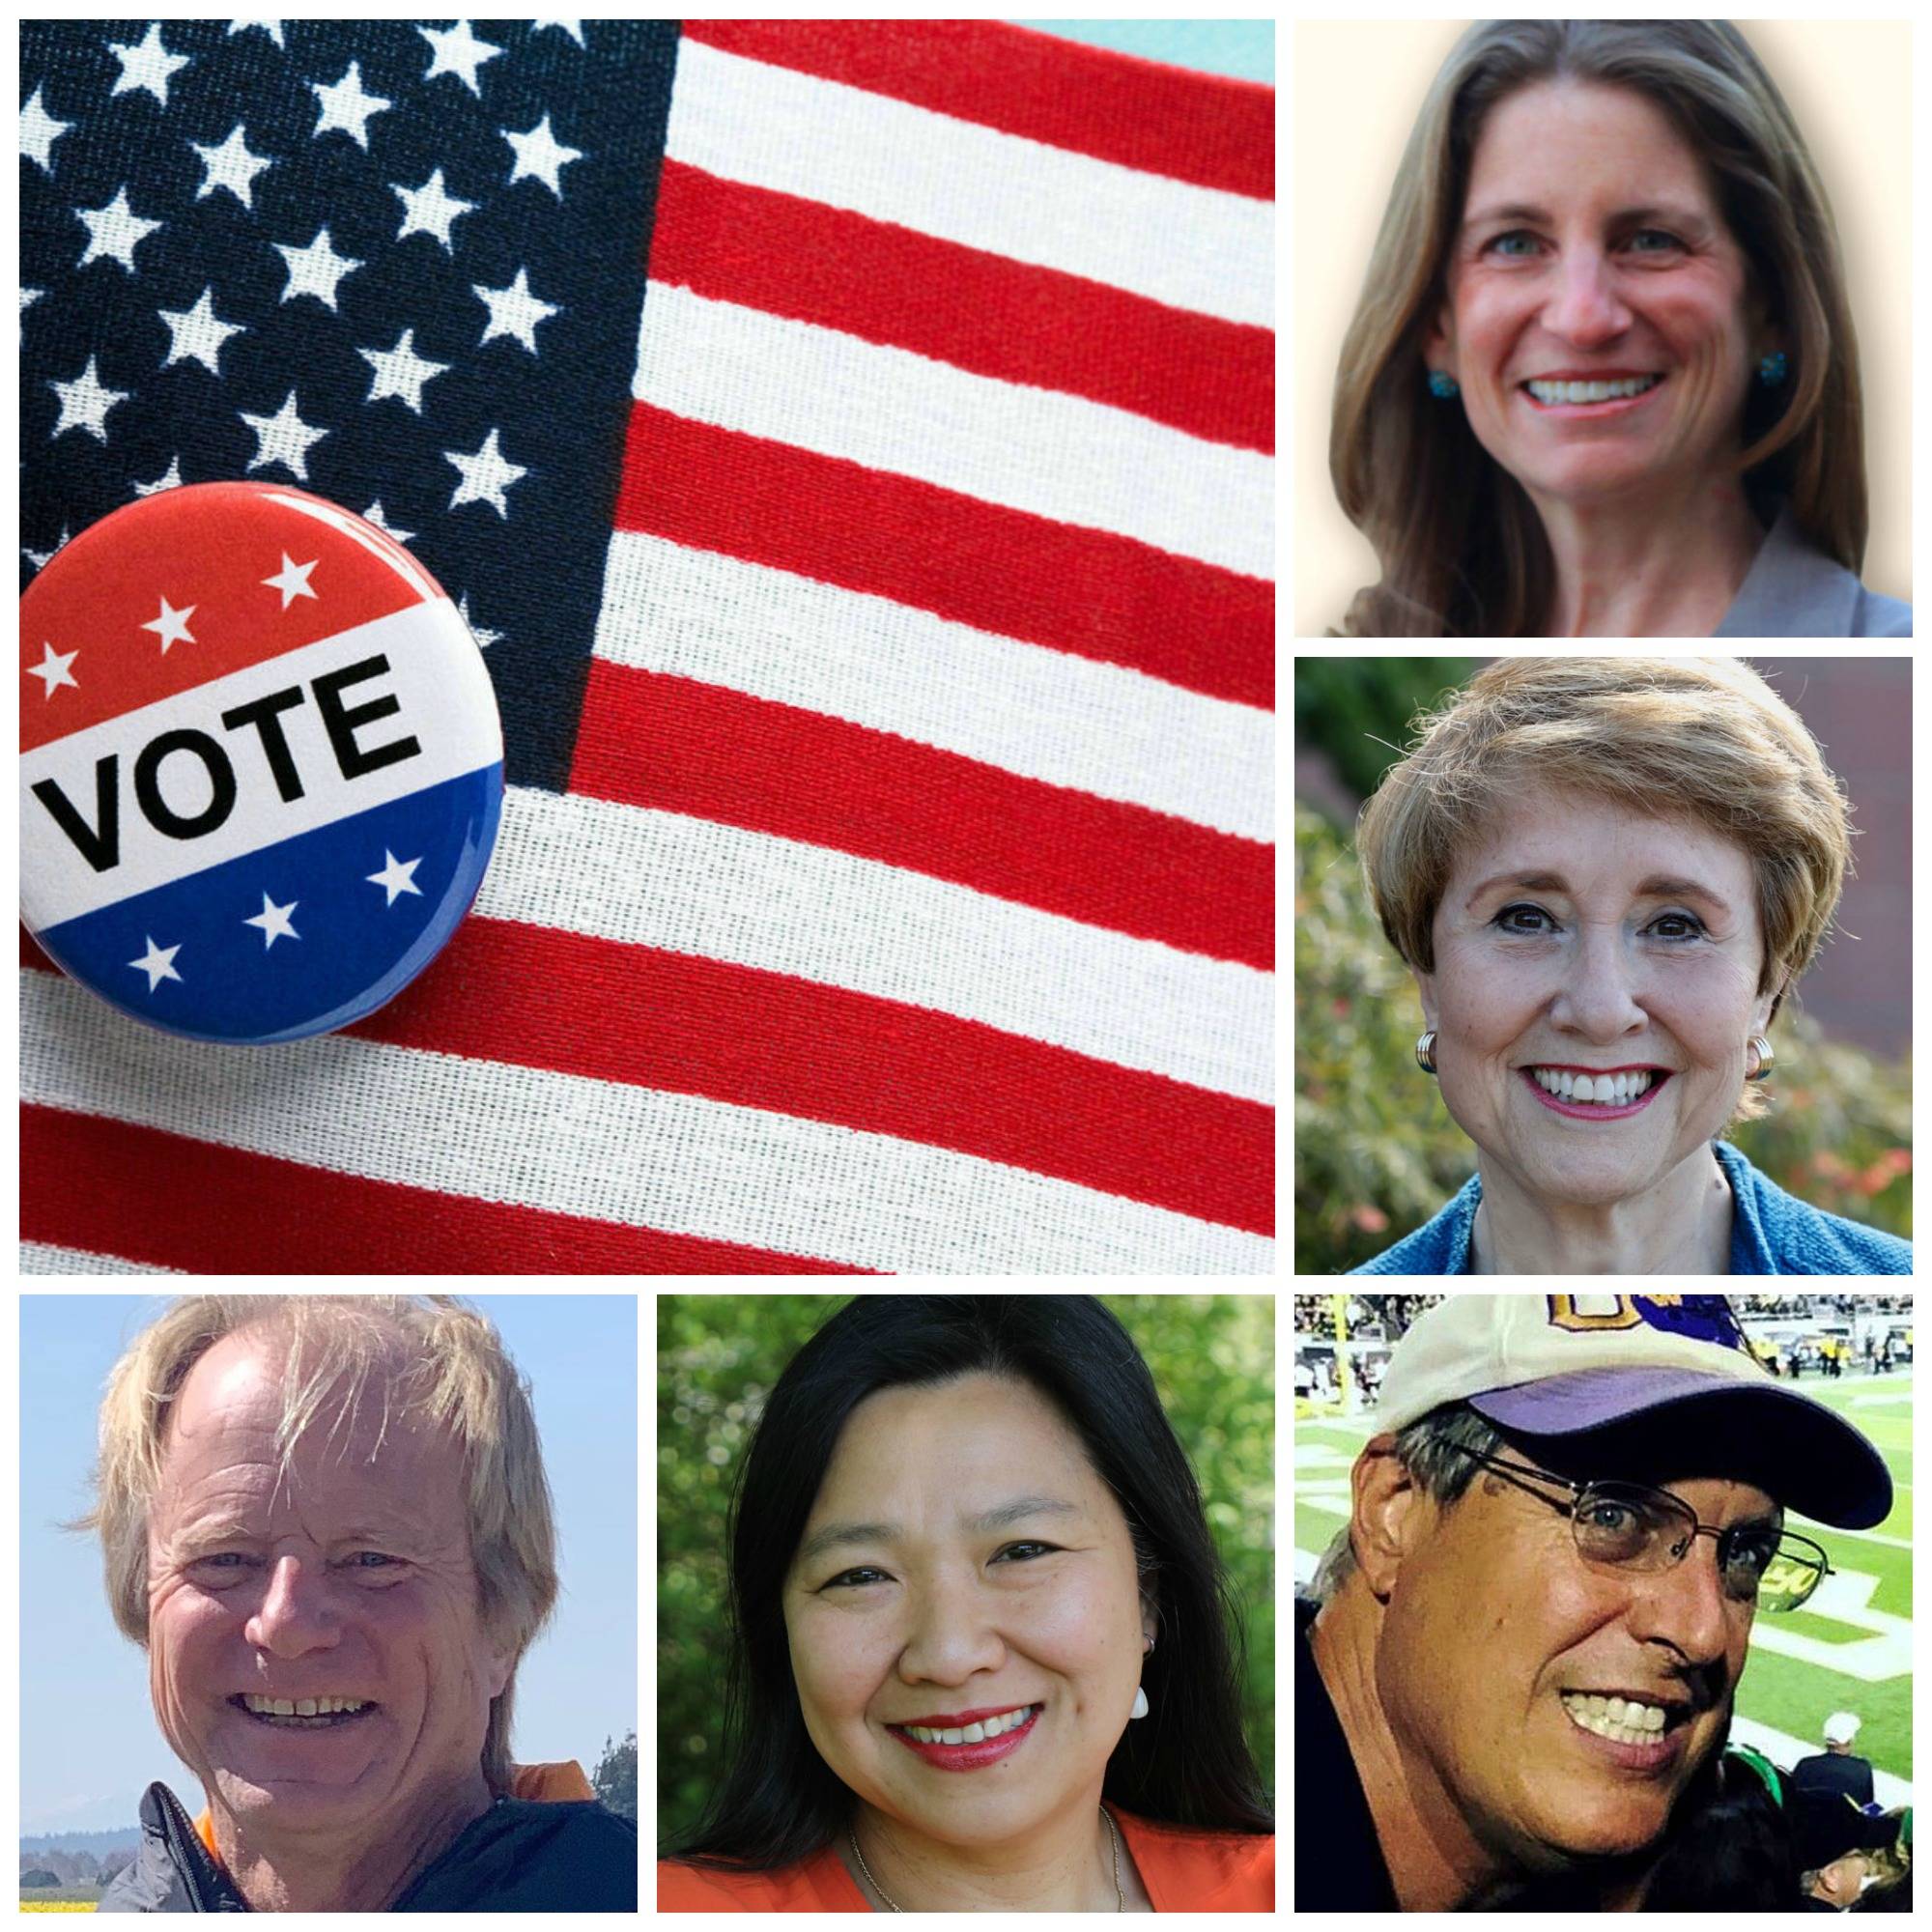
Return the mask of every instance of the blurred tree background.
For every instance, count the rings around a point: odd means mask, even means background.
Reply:
[[[1357,798],[1367,796],[1407,742],[1412,716],[1474,670],[1473,659],[1296,659],[1297,793],[1304,745],[1322,753],[1327,763],[1307,789],[1324,796],[1331,816],[1295,803],[1295,1274],[1339,1274],[1376,1256],[1433,1216],[1475,1171],[1475,1148],[1448,1116],[1436,1085],[1416,1066],[1413,1044],[1423,1026],[1419,996],[1370,908],[1333,779]],[[1826,1037],[1802,1009],[1802,984],[1772,1031],[1778,1057],[1766,1114],[1724,1134],[1778,1185],[1817,1208],[1911,1237],[1911,1065]]]
[[[659,1843],[670,1843],[695,1822],[713,1780],[721,1752],[721,1696],[727,1648],[725,1525],[733,1479],[769,1391],[798,1348],[851,1297],[845,1294],[665,1294],[658,1296],[658,1607]],[[1241,1605],[1247,1641],[1243,1719],[1262,1775],[1272,1791],[1274,1710],[1273,1298],[1266,1295],[1101,1295],[1131,1335],[1153,1375],[1163,1405],[1200,1481],[1208,1522]]]

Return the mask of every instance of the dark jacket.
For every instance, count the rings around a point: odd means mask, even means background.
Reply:
[[[1295,1744],[1294,1747],[1295,1860],[1292,1911],[1397,1911],[1398,1903],[1354,1761],[1310,1646],[1309,1634],[1321,1606],[1297,1595],[1295,1602]]]
[[[1795,1790],[1830,1796],[1844,1795],[1860,1805],[1875,1803],[1872,1770],[1868,1760],[1855,1754],[1827,1752],[1808,1756],[1798,1761],[1788,1775],[1788,1782]]]
[[[1787,1193],[1757,1170],[1738,1149],[1719,1140],[1712,1149],[1730,1184],[1734,1201],[1730,1272],[1735,1275],[1817,1274],[1910,1274],[1913,1265],[1911,1244],[1893,1236],[1813,1208]],[[1435,1217],[1389,1249],[1350,1272],[1378,1274],[1447,1274],[1471,1272],[1471,1231],[1481,1196],[1480,1176],[1473,1177]]]
[[[593,1803],[539,1803],[500,1797],[488,1812],[472,1822],[443,1855],[416,1878],[390,1910],[401,1912],[572,1912],[639,1910],[637,1826]],[[99,1903],[100,1912],[240,1912],[251,1909],[203,1843],[191,1820],[167,1786],[152,1783],[140,1804],[142,1841],[133,1862],[113,1881]]]

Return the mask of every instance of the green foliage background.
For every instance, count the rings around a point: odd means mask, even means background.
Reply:
[[[1412,1049],[1423,1023],[1416,987],[1374,919],[1350,840],[1299,803],[1295,810],[1295,1274],[1342,1273],[1379,1253],[1433,1216],[1475,1170],[1475,1149],[1447,1114],[1436,1086],[1416,1065]],[[1776,1183],[1813,1206],[1909,1237],[1911,1234],[1911,1066],[1826,1037],[1795,1002],[1787,1002],[1773,1032],[1777,1054],[1769,1113],[1725,1134]]]
[[[771,1387],[799,1347],[851,1296],[840,1294],[668,1294],[658,1297],[659,1844],[673,1841],[696,1819],[720,1762],[723,1679],[726,1656],[725,1524],[732,1479]],[[1132,1336],[1152,1373],[1165,1408],[1201,1484],[1208,1520],[1242,1607],[1248,1640],[1243,1722],[1264,1779],[1272,1791],[1274,1713],[1273,1298],[1267,1295],[1101,1295]]]

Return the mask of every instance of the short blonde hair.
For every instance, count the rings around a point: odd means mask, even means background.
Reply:
[[[1356,843],[1372,901],[1390,943],[1412,970],[1435,971],[1433,923],[1457,858],[1492,815],[1529,784],[1547,784],[1651,815],[1685,817],[1743,847],[1752,868],[1765,952],[1756,991],[1774,995],[1773,1016],[1790,985],[1812,962],[1830,927],[1850,866],[1849,806],[1804,724],[1753,669],[1735,659],[1567,658],[1524,657],[1494,661],[1435,714],[1416,720],[1416,740],[1361,811]]]
[[[550,1616],[558,1592],[554,1514],[527,1386],[488,1320],[453,1296],[222,1294],[180,1298],[139,1335],[111,1372],[100,1410],[94,1507],[72,1526],[99,1533],[109,1603],[120,1630],[145,1648],[148,1641],[148,1520],[165,1463],[168,1418],[192,1368],[217,1342],[247,1328],[285,1345],[278,1480],[286,1479],[297,1443],[317,1424],[330,1396],[339,1392],[328,1426],[330,1435],[356,1420],[374,1381],[384,1401],[383,1426],[413,1417],[448,1430],[463,1454],[470,1550],[483,1627],[513,1660],[510,1679],[491,1709],[481,1766],[494,1791],[509,1788],[509,1739],[516,1664]]]

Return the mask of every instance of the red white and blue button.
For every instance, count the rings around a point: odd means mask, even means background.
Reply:
[[[66,544],[33,580],[21,601],[21,912],[29,932],[62,969],[126,1013],[177,1036],[234,1044],[279,1042],[342,1028],[380,1008],[435,959],[474,900],[495,844],[504,782],[501,730],[490,677],[465,621],[432,577],[386,532],[322,498],[278,484],[186,485],[127,505]]]

